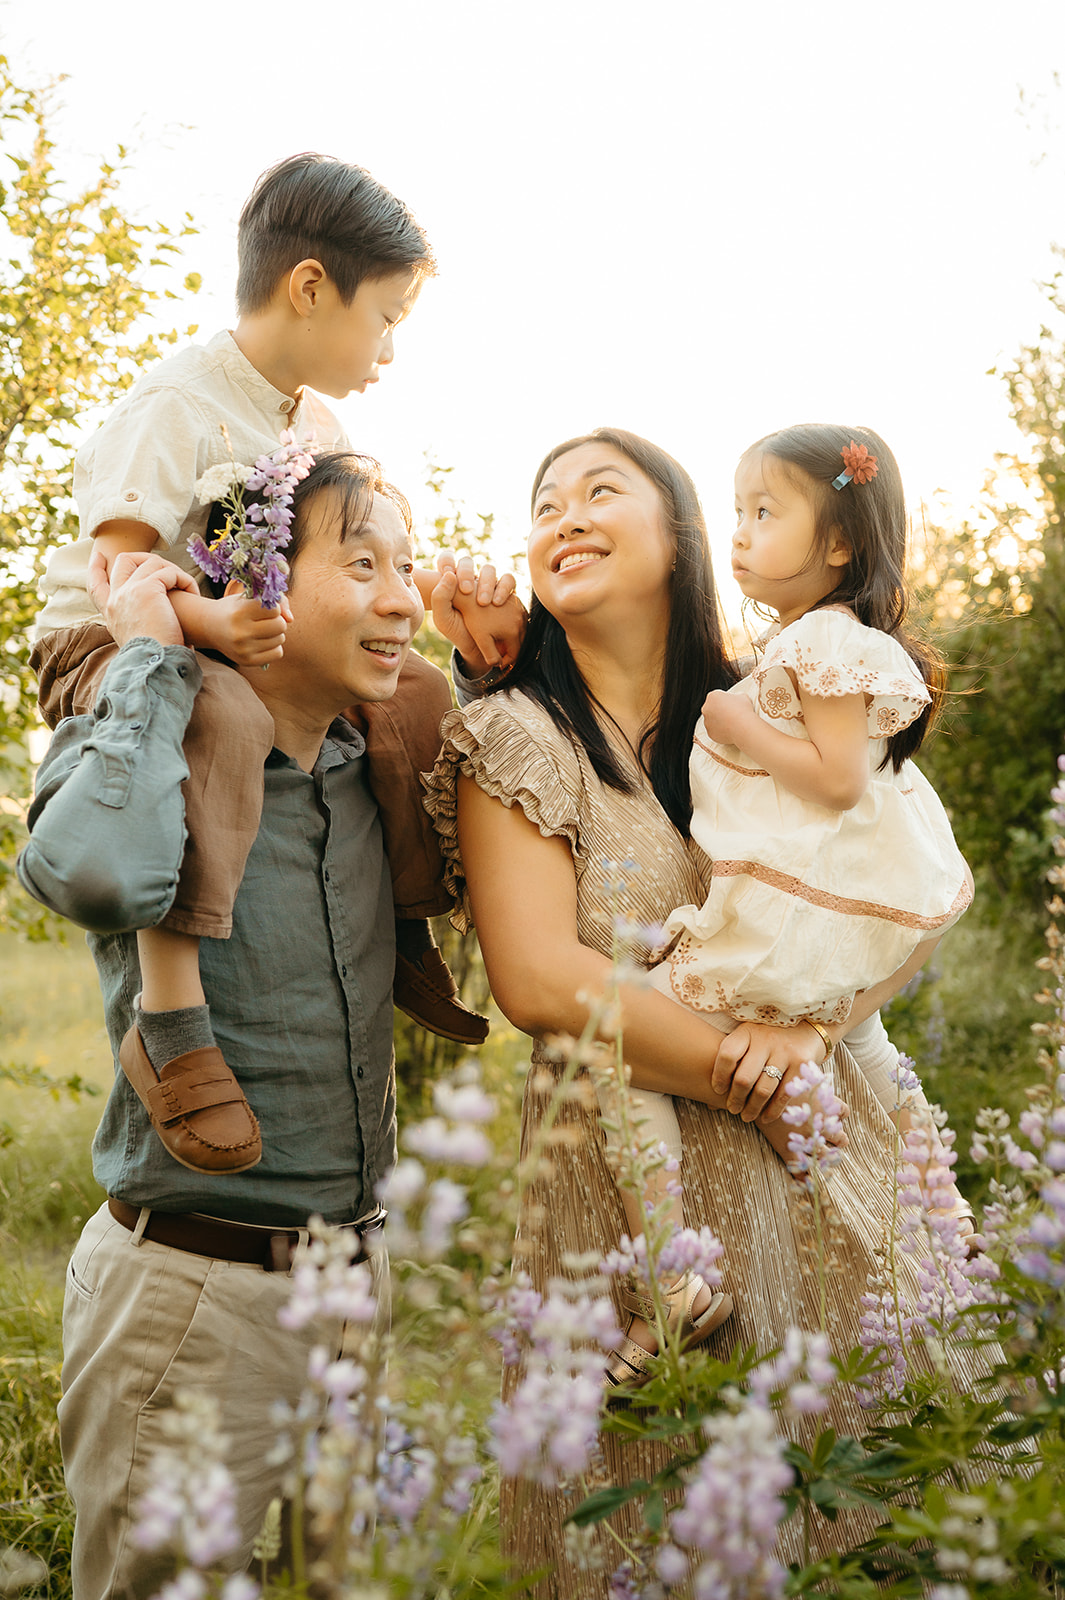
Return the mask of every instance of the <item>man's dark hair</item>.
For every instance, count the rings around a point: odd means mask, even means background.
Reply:
[[[408,532],[412,532],[413,524],[409,502],[398,488],[384,479],[380,464],[374,458],[351,451],[337,451],[318,456],[311,471],[295,488],[292,499],[293,518],[290,541],[283,553],[291,568],[300,553],[306,540],[308,513],[319,495],[332,490],[339,502],[340,517],[339,540],[341,544],[357,538],[366,525],[373,508],[374,494],[380,494],[395,505]],[[204,537],[207,543],[225,531],[228,521],[226,508],[216,501],[210,507]],[[211,595],[221,599],[227,583],[204,574],[202,581]]]
[[[238,258],[237,307],[240,315],[258,313],[269,304],[280,278],[305,259],[318,260],[335,285],[343,305],[350,304],[361,282],[408,270],[420,278],[433,275],[436,266],[427,238],[407,208],[364,169],[310,151],[285,159],[261,175],[243,209],[238,225]]]

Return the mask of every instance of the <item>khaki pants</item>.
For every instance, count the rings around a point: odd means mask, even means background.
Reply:
[[[190,774],[183,787],[188,837],[175,900],[160,926],[197,937],[229,938],[233,905],[260,822],[263,793],[263,764],[274,742],[273,719],[243,676],[225,663],[199,654],[204,683],[196,698],[183,747]],[[386,849],[391,864],[396,916],[414,918],[441,914],[450,908],[435,831],[424,809],[419,774],[432,768],[440,749],[439,723],[451,704],[447,680],[435,666],[411,652],[392,701],[354,707],[347,713],[366,736],[369,782],[380,811]],[[64,718],[92,711],[103,675],[118,649],[102,622],[46,634],[34,647],[31,662],[38,675],[42,717],[53,728]]]
[[[269,1461],[279,1433],[270,1411],[277,1399],[295,1405],[305,1381],[308,1354],[321,1332],[283,1330],[276,1315],[289,1296],[292,1282],[285,1274],[206,1258],[135,1238],[103,1208],[87,1224],[68,1267],[64,1313],[63,1397],[58,1410],[66,1479],[76,1510],[72,1573],[75,1600],[149,1600],[175,1572],[171,1556],[138,1549],[130,1536],[139,1500],[148,1485],[148,1464],[163,1440],[160,1420],[178,1388],[193,1388],[215,1398],[222,1432],[231,1438],[227,1461],[236,1482],[241,1545],[227,1565],[243,1571],[271,1500],[279,1496],[284,1467]],[[382,1254],[373,1260],[387,1310],[387,1258]]]

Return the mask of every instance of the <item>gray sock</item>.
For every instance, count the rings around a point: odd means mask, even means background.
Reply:
[[[171,1060],[189,1052],[214,1045],[215,1041],[211,1025],[210,1010],[207,1005],[159,1012],[144,1012],[138,1004],[135,1009],[135,1020],[149,1058],[157,1074]]]

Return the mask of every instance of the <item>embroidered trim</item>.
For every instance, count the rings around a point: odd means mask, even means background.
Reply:
[[[757,1022],[777,1026],[791,1026],[808,1016],[809,1009],[792,1014],[770,1003],[755,1005],[744,1002],[735,989],[727,990],[719,980],[710,981],[697,973],[682,971],[696,942],[685,934],[671,960],[670,984],[677,999],[692,1010],[728,1016],[735,1022]],[[843,1023],[849,1018],[853,1005],[854,995],[847,995],[815,1007],[820,1022]]]
[[[748,776],[769,777],[769,773],[761,769],[750,769],[731,762],[719,755],[715,750],[705,743],[696,735],[694,742],[696,746],[718,763],[731,770]]]
[[[930,931],[941,927],[961,913],[971,903],[972,893],[968,881],[963,883],[949,910],[943,916],[927,917],[867,901],[853,900],[811,887],[795,877],[752,861],[725,861],[715,860],[712,865],[712,877],[748,876],[812,904],[846,915],[870,916],[902,926]]]

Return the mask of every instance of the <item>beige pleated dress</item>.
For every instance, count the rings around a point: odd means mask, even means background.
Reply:
[[[706,858],[674,829],[647,784],[628,796],[602,786],[583,751],[560,733],[545,712],[520,692],[491,696],[444,718],[444,749],[430,780],[427,802],[441,837],[459,926],[469,927],[469,910],[456,836],[456,777],[461,772],[509,807],[517,804],[543,835],[565,837],[574,853],[580,942],[609,956],[616,913],[646,923],[661,922],[677,906],[704,900]],[[689,1226],[710,1225],[725,1244],[724,1283],[736,1302],[733,1315],[703,1348],[726,1359],[737,1345],[773,1349],[792,1325],[814,1331],[819,1323],[817,1275],[808,1245],[807,1210],[798,1186],[756,1128],[692,1100],[676,1099],[683,1140],[684,1209]],[[835,1352],[843,1354],[859,1343],[859,1300],[891,1217],[890,1147],[893,1133],[888,1117],[848,1053],[840,1047],[835,1054],[836,1089],[850,1107],[848,1151],[828,1180],[834,1212],[826,1326]],[[563,1273],[563,1255],[614,1250],[625,1228],[623,1210],[604,1156],[604,1140],[594,1111],[568,1101],[560,1115],[575,1137],[552,1148],[553,1177],[528,1193],[518,1228],[514,1266],[528,1272],[539,1290]],[[605,1571],[583,1571],[564,1556],[563,1520],[583,1495],[577,1486],[570,1495],[504,1482],[502,1492],[505,1546],[521,1576],[548,1568],[537,1595],[568,1600],[605,1600],[609,1573],[623,1558],[619,1546],[607,1539]],[[648,1479],[668,1461],[668,1449],[603,1434],[598,1483]],[[870,1421],[855,1404],[839,1401],[818,1423],[861,1435]],[[526,1086],[522,1122],[523,1154],[548,1100]],[[616,899],[605,893],[602,863],[634,862]],[[640,1513],[628,1508],[611,1519],[621,1536],[637,1533]],[[798,1557],[797,1528],[783,1534],[781,1559]],[[827,1522],[815,1534],[815,1545],[830,1548],[839,1536]]]

